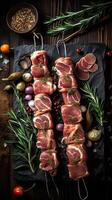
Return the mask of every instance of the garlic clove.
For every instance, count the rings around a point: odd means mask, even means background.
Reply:
[[[87,136],[90,141],[94,141],[94,142],[99,140],[101,138],[101,134],[102,134],[101,130],[93,129],[92,130],[88,132]]]
[[[18,65],[23,69],[29,69],[31,66],[31,60],[29,56],[24,56],[19,60]]]

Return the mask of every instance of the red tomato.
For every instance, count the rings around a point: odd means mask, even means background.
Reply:
[[[106,56],[111,57],[112,56],[112,52],[111,51],[107,51],[106,54]]]
[[[81,49],[80,48],[76,48],[77,55],[78,54],[82,53],[81,52]]]
[[[16,186],[15,188],[14,186],[13,193],[16,197],[18,197],[23,196],[24,190],[22,189],[24,188],[20,186]]]

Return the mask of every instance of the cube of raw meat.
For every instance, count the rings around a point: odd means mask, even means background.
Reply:
[[[71,165],[75,165],[79,163],[81,163],[87,160],[87,156],[86,152],[84,148],[84,145],[82,144],[69,144],[71,145],[67,145],[66,152],[68,159],[68,163]]]
[[[53,122],[52,117],[50,113],[44,113],[44,114],[37,116],[36,115],[33,119],[34,127],[38,129],[52,129],[53,127]]]
[[[61,110],[62,118],[65,124],[76,124],[80,122],[81,122],[82,118],[82,114],[81,111],[80,106],[76,105],[63,105],[61,108]]]
[[[39,78],[44,76],[48,76],[49,74],[49,72],[47,66],[46,66],[43,64],[39,65],[41,66],[36,65],[32,65],[31,68],[31,73],[33,77]]]
[[[40,66],[42,64],[46,66],[47,66],[47,52],[44,50],[38,50],[40,51],[36,51],[32,53],[31,57],[32,65],[36,65]]]
[[[47,129],[49,130],[38,130],[37,137],[37,144],[36,142],[37,148],[44,149],[42,150],[47,149],[56,149],[56,145],[54,137],[54,133],[52,129]]]
[[[58,86],[60,92],[68,91],[68,89],[73,88],[77,88],[77,82],[73,75],[66,75],[59,77]]]
[[[58,75],[60,76],[64,75],[73,74],[73,62],[71,58],[72,57],[62,57],[58,58],[55,62],[55,67]]]
[[[88,175],[88,173],[87,166],[85,162],[81,163],[79,163],[74,165],[68,164],[67,167],[68,165],[69,176],[71,179],[76,180],[77,180],[84,177]]]
[[[81,96],[78,90],[74,88],[69,88],[71,89],[67,89],[69,90],[65,92],[62,92],[63,100],[66,105],[69,104],[79,104],[80,102]]]
[[[80,123],[76,124],[72,125],[74,124],[64,124],[63,137],[62,141],[66,144],[70,144],[77,143],[75,144],[80,143],[84,143],[85,140],[84,131]]]
[[[47,151],[43,151],[40,155],[40,163],[39,168],[45,171],[47,171],[51,173],[53,175],[57,174],[56,173],[57,168],[59,164],[58,160],[57,159],[57,154],[55,150],[45,150]]]
[[[42,93],[40,94],[35,95],[34,101],[35,107],[35,116],[42,114],[51,110],[52,104],[50,97],[49,97],[45,94]]]
[[[33,84],[34,94],[38,94],[42,93],[49,94],[49,95],[53,93],[56,89],[56,87],[54,83],[53,85],[52,78],[50,77],[45,77],[36,79],[35,80]]]

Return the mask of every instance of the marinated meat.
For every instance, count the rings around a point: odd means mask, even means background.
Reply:
[[[76,125],[70,124],[64,124],[63,139],[62,141],[66,144],[71,144],[84,143],[85,140],[84,131],[81,124],[80,123],[78,124],[74,124]]]
[[[94,54],[93,53],[89,53],[87,54],[83,57],[76,63],[76,67],[75,70],[77,78],[79,78],[81,80],[88,80],[89,78],[89,72],[92,72],[90,73],[97,71],[98,69],[98,65],[94,62],[96,62],[96,58]]]
[[[87,160],[87,155],[85,150],[83,144],[71,144],[67,146],[66,152],[68,159],[68,163],[71,165],[75,165],[79,163],[81,163]]]
[[[40,163],[39,168],[45,171],[47,171],[54,175],[55,175],[57,167],[58,167],[59,163],[57,159],[57,152],[54,150],[47,150],[42,152],[41,151],[40,158]]]
[[[98,66],[99,65],[95,64],[89,69],[89,72],[93,72],[92,73],[97,71],[98,70]]]
[[[56,89],[56,85],[54,83],[53,85],[52,78],[50,77],[41,77],[43,78],[39,78],[34,81],[33,86],[35,96],[37,94],[43,93],[48,94],[49,94],[49,95],[53,93]]]
[[[85,61],[90,65],[91,65],[95,64],[96,60],[96,58],[94,54],[93,53],[89,53],[85,55]]]
[[[61,57],[55,61],[55,67],[57,71],[57,73],[59,77],[58,86],[59,92],[63,92],[62,93],[63,100],[65,105],[61,105],[61,111],[62,117],[64,124],[63,134],[62,143],[63,141],[67,145],[66,149],[66,153],[68,160],[68,165],[69,177],[76,180],[85,176],[88,174],[86,163],[87,157],[86,152],[84,148],[84,143],[85,139],[84,135],[84,131],[80,123],[82,120],[82,114],[80,106],[80,102],[81,96],[78,90],[77,89],[77,82],[73,74],[73,64],[69,58],[70,65],[67,63],[65,63],[65,58]],[[95,68],[95,66],[93,70],[92,68],[95,64],[96,60],[95,61],[95,57],[92,53],[81,59],[80,60],[76,65],[76,71],[75,71],[78,78],[82,80],[88,80],[89,78],[89,69],[93,71]]]
[[[66,105],[69,104],[80,104],[81,95],[80,94],[78,90],[74,88],[69,88],[71,89],[67,89],[69,90],[65,92],[62,92],[63,100]]]
[[[62,92],[66,91],[70,88],[77,88],[77,82],[73,75],[67,75],[59,77],[58,87],[60,92]]]
[[[85,59],[85,57],[82,57],[79,61],[78,63],[78,67],[82,69],[83,71],[88,72],[88,71],[92,66],[92,65],[87,63]]]
[[[36,142],[37,148],[44,149],[42,150],[47,149],[56,149],[56,145],[54,137],[54,133],[52,129],[47,129],[49,130],[38,130],[37,137],[37,144]]]
[[[81,163],[80,163],[73,165],[68,164],[67,167],[68,165],[69,176],[71,179],[76,180],[77,180],[84,177],[88,175],[88,173],[87,166],[85,162]]]
[[[79,60],[80,61],[76,63],[78,64],[76,64],[78,68],[79,69],[84,72],[94,72],[98,70],[98,66],[95,62],[93,65],[89,64],[86,62],[84,57],[83,57]]]
[[[55,151],[56,147],[56,144],[54,136],[53,127],[54,127],[52,117],[50,111],[51,111],[52,103],[49,96],[47,95],[51,95],[56,89],[56,85],[53,82],[51,77],[49,76],[50,74],[48,70],[47,63],[47,52],[43,50],[39,51],[35,51],[31,56],[32,63],[31,70],[32,75],[34,79],[33,88],[35,96],[34,99],[35,108],[33,121],[34,127],[38,129],[37,138],[37,144],[36,142],[37,148],[41,148],[41,152],[39,160],[40,161],[39,168],[50,173],[52,174],[50,175],[55,175],[57,167],[58,167],[59,163],[57,159],[57,152]]]
[[[63,105],[61,108],[62,118],[65,124],[76,124],[82,121],[82,115],[81,111],[80,106],[76,105]]]
[[[82,70],[84,72],[88,72],[89,70],[92,66],[93,65],[88,65],[88,63],[86,63],[84,57],[83,57],[77,62],[76,66],[77,64],[78,69]]]
[[[89,78],[89,72],[82,71],[77,65],[76,63],[75,73],[78,79],[83,80],[88,80]]]
[[[42,64],[40,66],[36,65],[32,65],[31,68],[31,73],[33,77],[39,78],[44,76],[48,76],[49,74],[49,72],[47,66],[46,66]]]
[[[47,52],[44,50],[39,50],[41,51],[37,51],[33,52],[33,54],[31,56],[32,65],[38,65],[39,68],[41,64],[42,65],[48,66],[47,65]]]
[[[50,97],[49,97],[45,94],[38,94],[34,96],[36,97],[34,99],[35,109],[35,116],[42,114],[51,110],[52,104],[51,99],[50,101]]]
[[[60,76],[64,75],[68,75],[73,74],[73,69],[72,71],[73,66],[73,62],[71,58],[72,57],[67,57],[63,58],[65,57],[62,57],[58,58],[55,62],[55,67],[57,71],[57,74]]]
[[[38,129],[52,129],[53,127],[53,122],[52,117],[50,113],[46,113],[38,116],[35,116],[33,119],[34,127]]]

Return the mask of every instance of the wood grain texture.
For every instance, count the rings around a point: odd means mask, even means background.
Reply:
[[[83,0],[28,0],[25,1],[32,3],[37,7],[39,14],[39,22],[37,28],[37,32],[41,32],[44,37],[44,43],[52,44],[56,44],[56,42],[62,37],[61,35],[54,37],[46,35],[46,29],[42,22],[49,16],[54,17],[68,11],[72,11],[79,10],[83,4],[88,3]],[[1,14],[0,25],[0,44],[8,42],[13,49],[16,45],[29,44],[33,44],[33,39],[32,35],[19,35],[9,30],[6,24],[6,14],[10,7],[14,6],[18,2],[24,2],[17,0],[9,0],[11,1],[2,0],[0,7]],[[100,27],[94,27],[88,32],[78,37],[72,39],[71,42],[73,41],[77,43],[85,43],[96,42],[105,43],[108,47],[112,48],[112,22],[108,22],[108,23]],[[10,188],[14,184],[10,180],[9,176],[11,175],[10,160],[9,151],[3,147],[0,150],[0,162],[3,164],[0,164],[0,184],[3,184],[0,187],[0,199],[10,199]],[[8,131],[6,127],[7,123],[7,118],[4,114],[11,108],[11,97],[3,91],[4,84],[0,80],[0,138],[4,139],[8,136]],[[69,184],[59,185],[61,195],[59,199],[56,196],[54,190],[50,192],[54,193],[53,199],[67,200],[78,199],[75,195],[74,190],[74,184]],[[40,185],[32,191],[25,194],[23,199],[32,200],[43,200],[44,198],[48,199],[45,186],[40,183]],[[102,196],[102,188],[100,191],[100,186],[95,181],[88,180],[89,195],[90,195],[88,199],[92,200],[93,199],[105,199],[104,193]],[[106,80],[106,88],[111,83],[112,79],[112,63],[109,63],[108,72],[106,76],[108,80]],[[13,58],[14,57],[10,57],[10,65],[8,69],[0,74],[0,79],[5,76],[6,78],[12,70]],[[92,190],[94,186],[94,191]],[[92,191],[92,195],[90,194]],[[52,27],[53,25],[49,26]],[[58,21],[57,24],[58,26]]]

